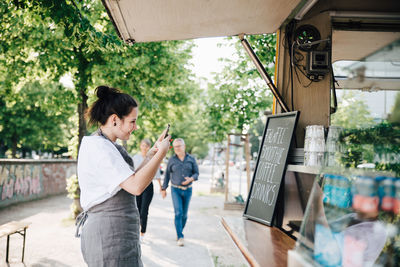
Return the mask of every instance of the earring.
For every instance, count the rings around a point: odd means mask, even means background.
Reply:
[[[114,122],[114,126],[116,126],[116,122]]]

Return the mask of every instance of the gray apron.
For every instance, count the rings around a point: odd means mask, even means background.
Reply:
[[[114,267],[137,266],[142,266],[139,233],[139,214],[136,203],[136,196],[132,195],[124,190],[122,188],[116,195],[80,214],[77,218],[77,236],[81,237],[81,250],[85,261],[89,267],[101,267],[110,266]],[[127,163],[133,168],[133,161],[124,148],[114,143]],[[81,234],[79,235],[79,230],[82,226]]]

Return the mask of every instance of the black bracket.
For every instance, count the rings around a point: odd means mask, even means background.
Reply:
[[[241,42],[249,56],[255,65],[258,71],[261,76],[265,81],[279,104],[284,111],[284,112],[288,112],[290,111],[286,104],[285,103],[282,97],[279,93],[271,78],[261,63],[259,59],[253,50],[248,42],[244,37],[244,35],[239,35],[239,40],[240,38]]]

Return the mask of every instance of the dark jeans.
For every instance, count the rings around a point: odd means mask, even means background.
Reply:
[[[147,188],[143,191],[141,195],[137,196],[137,205],[140,215],[141,234],[146,232],[148,215],[148,210],[154,194],[154,189],[152,181]]]
[[[173,202],[174,209],[175,215],[175,223],[176,231],[178,239],[184,237],[183,232],[187,219],[188,210],[190,201],[192,194],[192,188],[188,188],[187,190],[178,189],[180,188],[171,187],[171,194]]]

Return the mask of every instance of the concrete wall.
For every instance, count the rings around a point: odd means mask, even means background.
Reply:
[[[67,178],[76,173],[76,161],[72,160],[20,160],[14,159],[12,160],[4,159],[0,161],[0,208],[5,207],[12,204],[37,199],[47,196],[62,193],[66,193],[66,178]]]

